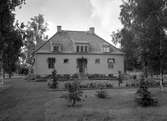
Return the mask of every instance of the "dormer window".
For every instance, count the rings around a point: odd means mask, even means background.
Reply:
[[[103,45],[103,52],[110,52],[110,46],[106,45]]]
[[[86,44],[79,44],[81,45],[76,45],[76,50],[77,54],[79,52],[83,53],[81,52],[88,52],[88,45]]]
[[[62,44],[60,43],[53,43],[52,46],[52,51],[55,52],[61,52],[62,50]]]
[[[59,52],[60,51],[59,46],[53,46],[53,51],[55,52]]]

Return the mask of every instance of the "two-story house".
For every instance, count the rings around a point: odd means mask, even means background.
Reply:
[[[117,75],[119,71],[123,72],[124,70],[124,53],[122,52],[111,44],[107,42],[103,39],[97,35],[96,36],[94,27],[90,27],[88,31],[76,31],[62,30],[61,26],[57,26],[57,31],[55,35],[54,35],[47,41],[40,46],[39,46],[35,52],[35,56],[34,73],[38,75],[46,75],[51,74],[51,72],[54,68],[56,69],[58,74],[71,74],[71,75],[76,73],[79,74],[103,74],[107,75],[110,74]]]

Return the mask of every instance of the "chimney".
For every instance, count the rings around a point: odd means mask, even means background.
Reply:
[[[89,29],[89,33],[94,34],[95,32],[95,28],[94,27],[90,27]]]
[[[57,26],[57,32],[61,32],[62,31],[62,27],[61,26]]]

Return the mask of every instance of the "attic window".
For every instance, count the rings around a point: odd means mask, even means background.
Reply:
[[[85,44],[81,45],[77,45],[76,48],[76,52],[82,52],[80,53],[84,52],[88,52],[88,45],[83,45]]]
[[[106,46],[103,47],[103,52],[110,52],[110,47]]]
[[[58,43],[53,43],[52,46],[53,49],[51,50],[54,52],[61,52],[62,50],[62,44]]]
[[[60,48],[59,50],[59,46],[53,46],[53,51],[55,52],[59,52]]]

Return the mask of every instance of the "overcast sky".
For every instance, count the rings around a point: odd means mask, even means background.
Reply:
[[[44,15],[44,17],[49,25],[48,27],[49,29],[47,33],[50,37],[55,33],[57,29],[57,25],[61,25],[63,30],[78,30],[87,31],[89,27],[95,27],[95,33],[111,43],[111,33],[122,27],[121,23],[119,19],[120,9],[121,0],[26,0],[26,4],[22,6],[22,9],[17,9],[16,12],[16,20],[17,18],[20,22],[24,22],[26,23],[31,17],[36,16],[40,13]]]

